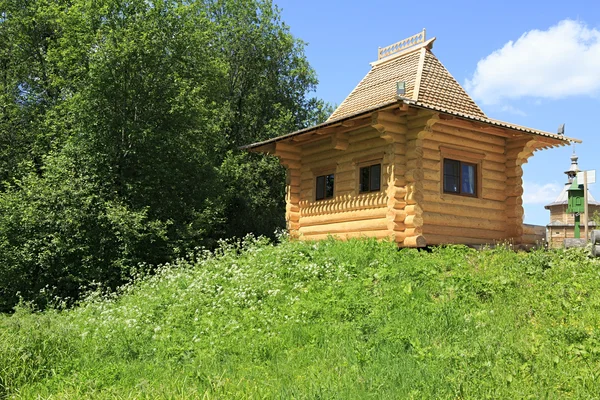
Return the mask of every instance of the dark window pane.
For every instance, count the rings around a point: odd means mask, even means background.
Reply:
[[[377,164],[370,167],[370,183],[369,190],[372,191],[379,191],[380,189],[381,168],[381,164]]]
[[[444,179],[444,192],[457,193],[458,193],[458,178],[457,178],[453,176],[445,176]]]
[[[473,195],[475,194],[475,165],[469,164],[464,164],[464,162],[461,166],[461,193]]]
[[[360,168],[360,192],[368,192],[369,190],[369,179],[370,171],[369,167],[362,167],[364,168]]]
[[[319,200],[324,199],[325,195],[325,176],[318,176],[316,180],[316,200]]]
[[[325,177],[325,198],[332,198],[334,195],[334,174],[330,174]]]
[[[444,159],[444,188],[444,192],[459,193],[460,166],[460,162],[454,160]]]

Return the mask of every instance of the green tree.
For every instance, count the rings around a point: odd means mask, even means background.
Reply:
[[[0,280],[17,281],[22,295],[31,300],[44,284],[57,286],[56,295],[77,297],[79,287],[97,279],[111,288],[126,280],[128,268],[139,262],[161,263],[198,245],[212,246],[218,238],[251,232],[270,234],[283,224],[284,172],[275,159],[239,152],[238,146],[289,132],[320,121],[330,108],[320,100],[308,96],[318,82],[304,55],[304,43],[293,37],[279,16],[279,10],[268,0],[127,0],[0,0],[0,168],[2,216],[0,220],[0,246],[5,251]],[[70,285],[54,285],[64,277]],[[4,309],[14,302],[16,291],[5,305]]]

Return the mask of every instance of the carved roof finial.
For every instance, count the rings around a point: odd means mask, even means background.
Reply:
[[[570,170],[565,171],[569,179],[569,183],[572,183],[575,177],[579,171],[578,164],[578,157],[575,152],[575,148],[573,145],[573,152],[571,158],[570,156],[571,161],[571,165],[569,169]]]
[[[426,30],[424,27],[423,30],[417,34],[388,46],[382,48],[378,48],[378,60],[382,59],[403,51],[421,44],[426,42]]]

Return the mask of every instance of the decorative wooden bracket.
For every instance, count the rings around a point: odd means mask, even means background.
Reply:
[[[335,150],[345,150],[347,149],[349,144],[348,133],[344,132],[339,132],[341,133],[336,133],[331,136],[332,146]]]
[[[301,160],[300,151],[299,147],[287,143],[281,142],[277,142],[275,145],[275,155],[280,158],[280,163],[289,169],[295,169],[300,168],[301,164]]]
[[[377,112],[372,115],[371,126],[379,132],[382,139],[389,143],[396,141],[397,136],[407,133],[407,127],[399,122],[398,117],[392,113],[386,112]]]

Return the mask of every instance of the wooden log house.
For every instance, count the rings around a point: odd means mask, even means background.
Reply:
[[[509,240],[516,244],[529,244],[538,239],[533,229],[524,229],[522,199],[522,166],[535,151],[565,145],[578,140],[488,118],[431,51],[435,38],[427,40],[424,31],[378,51],[378,59],[369,72],[325,123],[244,147],[248,150],[276,155],[287,170],[286,217],[290,236],[310,240],[323,239],[331,235],[343,238],[359,237],[392,238],[401,248],[452,243],[477,245]]]

